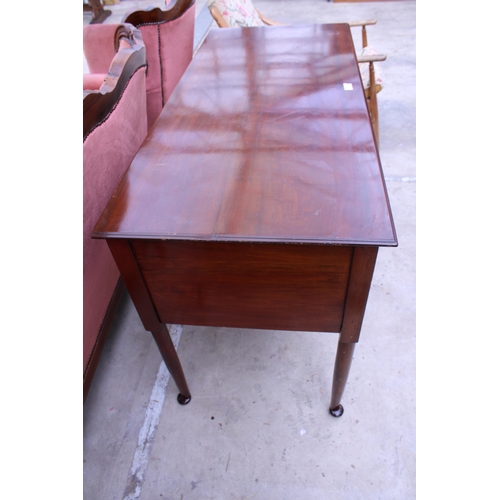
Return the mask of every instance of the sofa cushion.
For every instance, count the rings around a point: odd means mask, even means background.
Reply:
[[[117,24],[92,24],[83,27],[83,45],[84,55],[89,69],[89,73],[107,73],[109,69],[116,52],[114,44],[114,38]]]

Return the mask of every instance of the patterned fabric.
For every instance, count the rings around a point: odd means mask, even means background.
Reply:
[[[364,89],[368,89],[370,84],[369,69],[369,63],[360,63],[359,67]],[[375,82],[378,92],[382,87],[382,73],[379,61],[374,63]],[[377,53],[375,49],[371,46],[367,46],[357,55],[361,56],[376,55]]]
[[[250,0],[208,0],[208,8],[214,7],[218,10],[224,19],[230,27],[247,27],[264,26],[264,24],[260,18],[258,13]]]

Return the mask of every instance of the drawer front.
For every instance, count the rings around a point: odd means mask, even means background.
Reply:
[[[351,247],[322,245],[263,243],[136,240],[130,242],[140,270],[160,319],[162,323],[265,329],[304,331],[325,331],[338,332],[341,326],[353,251]]]

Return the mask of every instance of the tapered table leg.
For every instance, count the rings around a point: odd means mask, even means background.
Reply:
[[[347,343],[339,341],[337,351],[333,377],[332,394],[329,410],[331,415],[335,417],[340,417],[344,411],[343,407],[340,403],[348,377],[355,346],[355,343]]]
[[[166,325],[160,324],[158,330],[152,332],[152,334],[164,361],[180,393],[177,398],[178,402],[183,405],[187,404],[191,401],[191,396],[184,374],[181,364]]]
[[[340,334],[334,370],[332,397],[329,410],[334,417],[340,417],[344,410],[340,403],[349,373],[355,347],[359,339],[365,310],[378,251],[377,247],[354,247],[353,254],[351,272],[348,285],[344,315],[344,319]]]
[[[192,399],[183,371],[182,367],[167,327],[158,316],[147,287],[144,282],[142,274],[138,266],[130,240],[110,239],[108,244],[132,299],[145,329],[151,332],[164,361],[180,392],[177,399],[180,404],[187,404]]]

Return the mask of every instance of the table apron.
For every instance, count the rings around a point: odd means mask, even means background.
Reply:
[[[339,332],[342,324],[352,261],[354,251],[352,247],[322,245],[225,242],[129,240],[129,244],[139,271],[161,323],[281,330]]]

